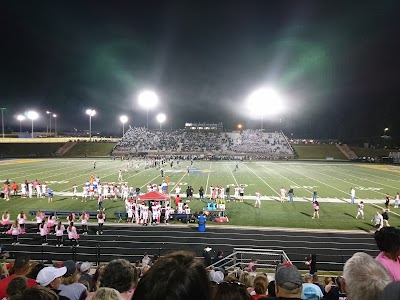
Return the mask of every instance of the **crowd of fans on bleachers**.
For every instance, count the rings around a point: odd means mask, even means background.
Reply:
[[[261,129],[256,130],[250,129],[241,131],[240,133],[230,132],[204,131],[173,130],[157,131],[152,131],[142,127],[131,127],[117,144],[113,150],[134,153],[141,152],[184,152],[201,152],[221,154],[224,153],[256,153],[262,155],[273,155],[280,154],[289,155],[293,154],[291,148],[283,134],[279,132],[272,132],[266,133]]]
[[[183,299],[206,300],[220,300],[295,299],[308,300],[312,299],[341,300],[391,300],[400,299],[400,264],[399,260],[400,242],[400,229],[387,226],[374,234],[378,248],[382,251],[375,259],[363,252],[358,252],[346,261],[343,270],[343,276],[335,277],[326,276],[323,282],[319,280],[316,267],[310,267],[310,273],[302,276],[297,267],[289,262],[278,263],[273,275],[257,271],[257,261],[253,258],[248,265],[233,271],[222,268],[223,264],[217,264],[225,259],[221,250],[214,259],[214,264],[207,267],[204,261],[195,257],[193,253],[184,251],[174,252],[160,258],[155,254],[152,259],[145,253],[142,259],[133,264],[124,259],[115,259],[106,265],[100,264],[96,269],[88,262],[79,263],[69,260],[47,266],[41,263],[31,262],[27,256],[22,255],[16,258],[14,263],[3,263],[1,268],[0,299],[15,300],[54,300],[58,299],[67,300],[122,300],[153,300],[164,299],[179,300]]]

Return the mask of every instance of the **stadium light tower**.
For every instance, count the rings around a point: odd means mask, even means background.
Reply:
[[[158,98],[157,94],[155,92],[147,90],[148,91],[144,91],[139,94],[138,98],[140,106],[145,107],[147,112],[147,130],[148,128],[148,115],[149,109],[150,109],[154,108],[157,104],[159,99]]]
[[[122,136],[124,136],[124,124],[128,121],[128,117],[124,115],[122,116],[120,116],[120,121],[122,122],[122,126],[123,132]]]
[[[6,108],[0,108],[1,109],[2,123],[2,137],[4,140],[4,120],[3,113]]]
[[[279,113],[282,109],[281,98],[275,90],[268,88],[262,88],[253,92],[248,96],[247,101],[248,107],[253,115],[257,115],[261,117],[261,129],[263,129],[263,120],[265,115],[270,115]]]
[[[56,123],[58,115],[57,114],[53,114],[54,120],[54,125],[55,123],[54,128],[54,135],[56,138],[57,134],[57,121]]]
[[[91,142],[91,121],[92,117],[96,114],[96,111],[91,109],[87,109],[86,112],[87,115],[88,113],[89,117],[89,138]]]
[[[166,115],[163,113],[161,113],[156,116],[157,120],[160,124],[160,131],[162,126],[163,121],[164,123],[166,119]]]
[[[50,122],[49,128],[47,132],[49,134],[50,133],[51,135],[51,122],[52,112],[50,111],[46,111],[46,114],[50,115],[49,116],[49,124]]]
[[[21,126],[22,121],[24,121],[26,119],[25,116],[24,116],[20,114],[20,115],[17,116],[17,119],[20,123],[20,133],[22,133],[22,124]]]
[[[30,119],[32,123],[32,138],[34,138],[34,130],[33,123],[34,123],[33,121],[37,119],[39,116],[37,112],[33,111],[28,111],[27,114],[28,119]]]

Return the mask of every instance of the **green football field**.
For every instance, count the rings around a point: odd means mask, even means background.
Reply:
[[[197,197],[199,187],[203,186],[208,197],[211,186],[231,186],[231,195],[235,185],[245,185],[245,202],[227,202],[226,213],[229,219],[229,225],[302,228],[317,229],[356,229],[368,231],[374,230],[371,220],[375,212],[383,207],[386,193],[393,197],[400,188],[400,167],[374,164],[360,164],[329,162],[270,162],[266,161],[238,162],[239,169],[235,171],[236,161],[195,161],[192,167],[190,162],[182,161],[178,167],[176,161],[172,170],[168,164],[164,166],[165,173],[169,178],[170,195],[174,194],[178,182],[182,187],[182,195],[188,185],[193,186]],[[91,174],[99,176],[102,182],[118,182],[118,170],[125,169],[126,161],[106,159],[96,160],[96,169],[93,169],[93,159],[12,159],[0,161],[0,180],[20,183],[25,180],[32,181],[36,179],[41,183],[45,181],[54,191],[56,195],[53,203],[47,205],[47,198],[12,198],[9,202],[1,200],[1,209],[10,211],[13,219],[21,209],[27,212],[31,210],[97,211],[97,199],[83,203],[79,200],[72,200],[72,186],[75,182],[79,186],[78,192],[82,192],[82,187]],[[140,162],[140,168],[136,169],[137,161],[123,177],[123,181],[134,187],[140,187],[142,192],[146,192],[146,187],[149,182],[160,184],[162,180],[159,169],[144,169],[144,162]],[[126,211],[122,200],[115,201],[105,200],[102,205],[106,208],[109,222],[114,222],[114,211]],[[354,218],[357,212],[357,205],[348,204],[351,186],[356,190],[356,203],[362,199],[365,204],[365,220]],[[281,187],[294,189],[295,198],[293,203],[279,201],[279,191]],[[314,189],[318,192],[318,198],[320,205],[320,219],[312,219],[313,209],[311,200]],[[398,226],[400,222],[400,210],[394,209],[392,199],[389,223],[393,226]],[[193,212],[205,209],[207,200],[201,201],[196,199],[188,203]],[[255,192],[259,189],[263,195],[261,209],[254,208]],[[188,165],[191,173],[187,174]]]

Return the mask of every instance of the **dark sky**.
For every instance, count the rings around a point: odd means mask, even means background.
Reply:
[[[146,126],[146,110],[138,106],[137,95],[141,90],[150,89],[157,91],[161,104],[150,112],[149,123],[152,128],[159,127],[154,115],[159,112],[166,112],[167,120],[163,127],[181,129],[186,121],[202,121],[223,122],[226,129],[233,129],[240,121],[248,128],[260,127],[260,119],[249,116],[244,104],[248,95],[257,88],[267,86],[277,90],[281,96],[285,109],[280,115],[264,117],[264,128],[274,129],[280,127],[289,135],[308,137],[379,136],[387,126],[393,136],[399,135],[400,126],[398,118],[400,82],[399,70],[400,66],[400,1],[250,1],[65,1],[34,1],[2,0],[0,4],[0,106],[5,108],[5,126],[18,128],[17,114],[32,109],[37,110],[42,116],[34,125],[45,129],[49,121],[46,110],[59,114],[58,126],[65,130],[76,128],[80,130],[88,129],[89,118],[85,113],[86,108],[94,108],[98,113],[92,120],[92,129],[117,134],[123,130],[118,116],[125,114],[129,117],[128,125]],[[27,121],[24,128],[30,129]]]

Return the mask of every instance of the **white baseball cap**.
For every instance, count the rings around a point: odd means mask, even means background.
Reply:
[[[57,268],[53,267],[44,267],[38,274],[36,280],[37,283],[44,287],[48,286],[53,280],[64,275],[67,271],[66,267]]]
[[[80,267],[80,271],[83,272],[84,272],[90,269],[91,267],[91,263],[90,263],[86,261],[87,262],[83,262]]]

